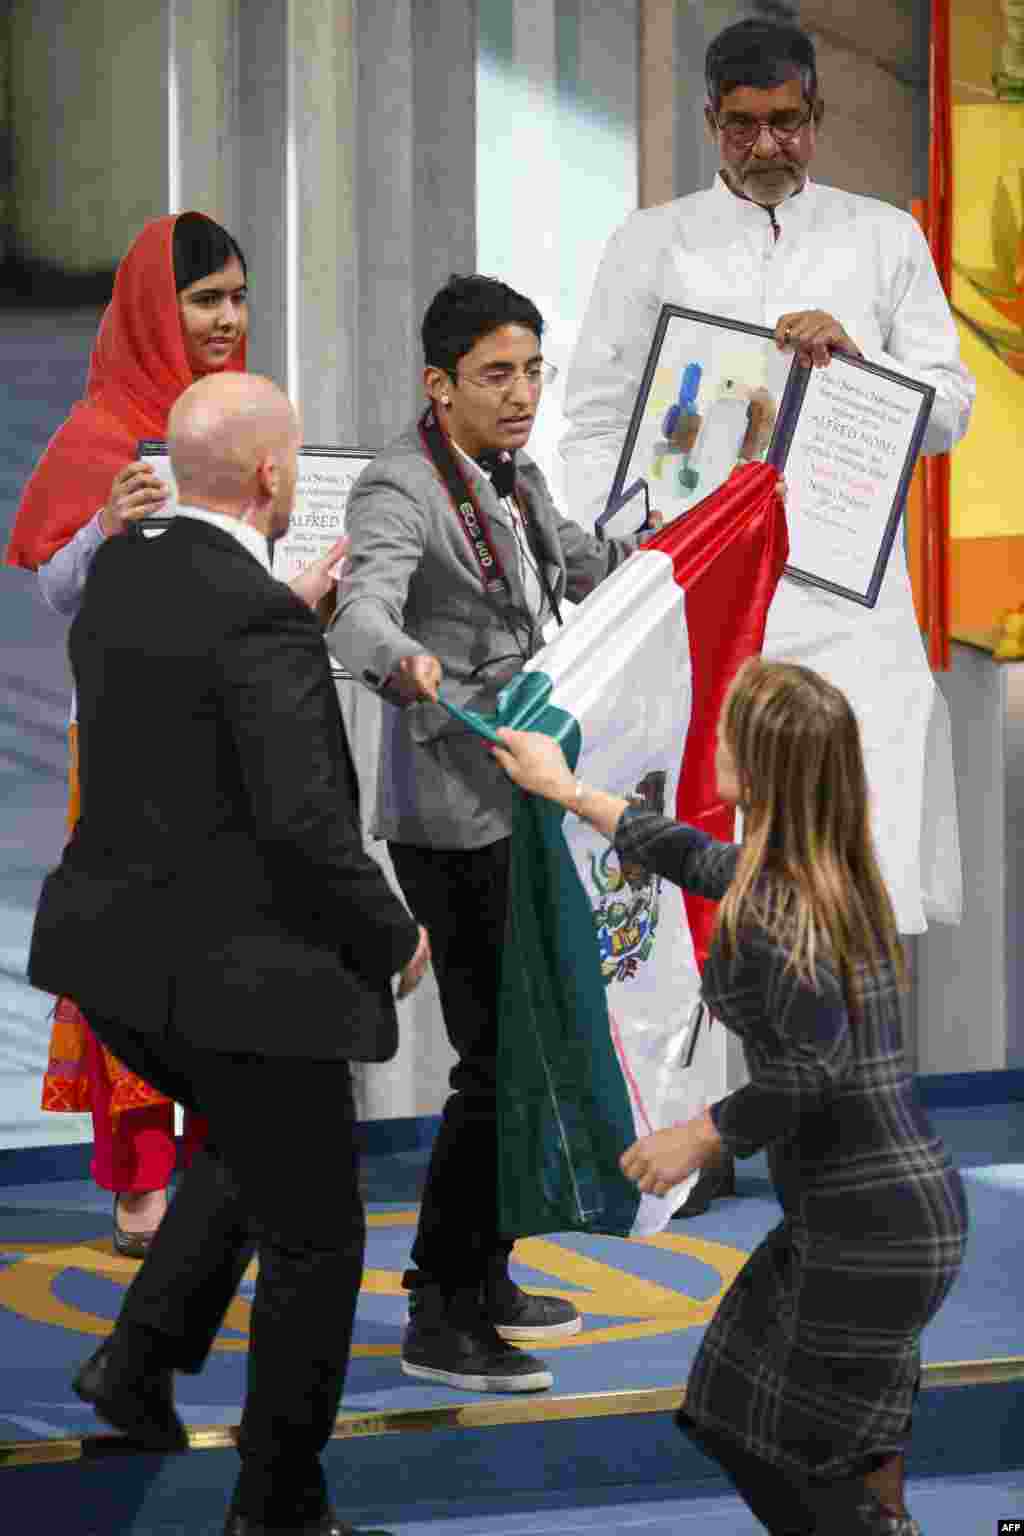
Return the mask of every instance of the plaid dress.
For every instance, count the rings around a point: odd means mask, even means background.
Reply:
[[[716,941],[704,972],[703,993],[710,1010],[742,1041],[751,1081],[710,1110],[727,1149],[741,1159],[765,1148],[784,1219],[758,1246],[722,1300],[702,1342],[687,1384],[685,1411],[699,1426],[726,1434],[748,1452],[796,1475],[831,1478],[854,1474],[872,1457],[904,1451],[920,1374],[920,1332],[936,1313],[959,1272],[966,1241],[967,1215],[962,1183],[918,1101],[903,1055],[901,1005],[896,979],[887,967],[876,981],[865,971],[861,1017],[848,1013],[837,974],[819,960],[817,991],[785,970],[786,954],[762,929],[742,930],[737,955],[728,963]],[[621,819],[615,842],[620,857],[642,863],[687,890],[718,900],[731,882],[740,850],[684,825],[632,808]]]

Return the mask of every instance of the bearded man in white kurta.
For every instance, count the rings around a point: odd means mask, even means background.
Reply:
[[[812,42],[798,28],[751,19],[726,29],[709,47],[706,63],[708,130],[719,149],[720,169],[710,189],[632,215],[609,240],[569,371],[565,410],[572,427],[563,441],[571,511],[585,524],[603,509],[642,377],[659,309],[665,302],[774,328],[778,346],[795,348],[806,366],[827,366],[834,346],[932,384],[937,391],[922,451],[947,452],[967,430],[975,383],[960,361],[956,330],[925,240],[912,216],[880,201],[812,183],[808,176],[822,114]],[[913,605],[902,539],[898,535],[874,609],[783,577],[769,612],[763,655],[813,667],[846,693],[859,719],[871,792],[875,842],[902,934],[922,933],[929,919],[958,922],[961,908],[961,876],[948,711],[930,671]]]

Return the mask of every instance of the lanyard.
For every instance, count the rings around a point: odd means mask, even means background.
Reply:
[[[428,407],[419,421],[419,432],[425,448],[445,486],[478,564],[485,589],[491,595],[509,598],[510,588],[492,538],[488,522],[459,466],[432,407]]]
[[[488,521],[461,469],[432,407],[428,407],[419,421],[419,433],[425,449],[444,484],[478,565],[485,590],[490,595],[510,600],[510,587],[492,538]],[[537,572],[545,596],[560,626],[563,622],[558,604],[548,578],[543,560],[534,552]],[[533,549],[524,513],[522,517],[523,530],[528,546]]]

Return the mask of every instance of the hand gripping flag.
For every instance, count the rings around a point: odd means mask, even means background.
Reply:
[[[510,1236],[574,1230],[636,1236],[660,1230],[686,1197],[692,1178],[665,1197],[643,1196],[619,1170],[618,1157],[637,1137],[700,1112],[709,1096],[708,1047],[689,1071],[683,1066],[715,909],[637,868],[621,866],[611,846],[588,825],[538,797],[523,795],[513,836],[507,940],[499,999],[498,1104],[500,1231]],[[715,728],[724,693],[741,662],[761,649],[767,611],[789,550],[775,469],[762,464],[742,468],[714,494],[659,532],[581,604],[564,630],[502,691],[494,724],[543,731],[559,740],[580,778],[699,826],[719,839],[732,837],[733,813],[715,794]],[[716,1093],[725,1092],[721,1063]]]

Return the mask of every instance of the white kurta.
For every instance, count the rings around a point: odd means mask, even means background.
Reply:
[[[782,313],[819,308],[835,316],[867,357],[935,386],[936,394],[923,451],[946,452],[966,431],[974,393],[973,380],[960,361],[957,333],[924,237],[913,218],[888,204],[811,183],[775,211],[781,232],[776,242],[766,210],[733,194],[718,176],[711,189],[632,215],[612,237],[602,260],[568,375],[565,412],[572,426],[562,442],[571,511],[587,527],[603,509],[624,440],[662,303],[670,303],[772,327]],[[929,920],[960,921],[962,886],[948,709],[931,673],[914,610],[902,539],[897,538],[874,610],[783,577],[769,612],[764,655],[813,667],[846,693],[859,719],[871,796],[876,846],[901,933],[923,932]]]

